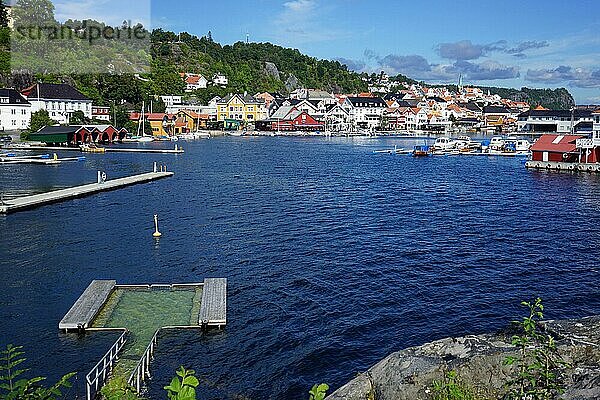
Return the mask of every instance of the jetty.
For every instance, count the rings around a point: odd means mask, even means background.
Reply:
[[[160,334],[171,330],[186,329],[197,329],[204,330],[210,327],[222,327],[226,325],[227,278],[207,278],[201,283],[180,284],[126,285],[118,285],[115,280],[93,280],[59,323],[59,330],[66,332],[101,331],[119,331],[121,335],[105,355],[86,376],[86,394],[88,400],[92,400],[111,377],[117,376],[125,378],[139,393],[143,387],[144,381],[150,377],[150,366]],[[145,311],[142,321],[129,315],[141,309]],[[148,325],[156,329],[153,336],[148,335]],[[148,344],[145,350],[139,346],[140,342]]]
[[[64,162],[77,162],[84,161],[87,159],[84,157],[58,158],[55,153],[54,158],[48,154],[35,156],[17,156],[14,154],[2,154],[0,157],[0,164],[28,164],[51,165],[55,165],[60,164]]]
[[[600,163],[587,163],[565,162],[541,161],[530,161],[525,162],[525,167],[529,169],[542,170],[568,171],[593,172],[600,172]]]
[[[174,172],[166,172],[166,169],[158,171],[156,165],[153,172],[147,173],[111,180],[106,180],[104,173],[98,172],[98,181],[95,183],[79,186],[38,194],[21,197],[8,200],[4,200],[0,197],[0,214],[6,214],[38,207],[49,204],[87,196],[101,192],[110,191],[137,184],[145,183],[168,177],[174,176]]]
[[[181,154],[185,153],[184,149],[177,145],[176,144],[174,149],[162,149],[140,148],[130,148],[108,147],[102,147],[105,153],[115,152],[122,153],[138,153],[161,154]],[[51,147],[30,145],[32,146],[10,146],[3,148],[7,150],[18,151],[67,151],[84,152],[80,147]]]

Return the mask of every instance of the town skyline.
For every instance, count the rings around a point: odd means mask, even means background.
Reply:
[[[338,60],[357,72],[378,72],[383,70],[392,75],[400,73],[414,79],[430,83],[456,84],[462,74],[465,84],[520,88],[524,86],[544,88],[567,87],[579,104],[600,103],[600,39],[595,32],[599,24],[595,16],[600,9],[600,4],[589,1],[578,2],[577,7],[555,0],[545,2],[544,7],[515,1],[504,2],[501,9],[490,2],[476,4],[466,1],[453,2],[451,7],[438,0],[424,5],[413,3],[382,1],[375,2],[306,0],[281,1],[259,0],[237,4],[227,1],[206,5],[209,15],[225,15],[213,22],[203,17],[202,3],[182,1],[172,4],[156,0],[152,4],[153,26],[177,32],[184,31],[201,36],[210,31],[214,39],[225,45],[248,39],[253,42],[269,42],[285,47],[295,48],[313,57]],[[178,18],[185,12],[200,16],[200,21]]]
[[[296,48],[305,54],[321,59],[339,60],[354,71],[371,73],[383,71],[391,75],[402,74],[416,80],[432,84],[457,84],[461,75],[465,85],[482,86],[548,88],[565,87],[571,92],[578,104],[600,104],[600,38],[595,34],[600,24],[595,17],[600,9],[600,4],[587,0],[578,2],[576,6],[555,0],[547,1],[543,7],[511,0],[503,3],[501,7],[488,2],[476,4],[466,1],[455,2],[450,6],[436,0],[425,6],[420,4],[384,1],[365,3],[356,1],[290,0],[286,1],[262,0],[234,3],[228,0],[217,3],[154,0],[150,2],[122,1],[106,0],[99,2],[75,2],[71,0],[54,0],[58,20],[94,18],[114,24],[127,20],[139,20],[151,27],[203,36],[210,32],[215,40],[225,45],[240,41],[268,42],[285,47]]]

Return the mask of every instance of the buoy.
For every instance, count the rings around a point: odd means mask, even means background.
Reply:
[[[58,156],[55,152],[53,156],[54,161],[57,161],[58,160]]]
[[[158,215],[154,214],[155,231],[153,235],[154,238],[159,238],[163,235],[159,232],[158,227]]]

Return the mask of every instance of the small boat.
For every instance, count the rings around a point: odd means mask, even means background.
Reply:
[[[105,153],[106,151],[106,149],[102,147],[99,147],[94,144],[83,144],[85,145],[81,145],[80,148],[82,152],[91,153]]]
[[[479,142],[472,139],[468,136],[459,136],[456,142],[456,149],[461,152],[470,152],[480,150],[482,149],[482,144]]]
[[[505,141],[502,137],[498,136],[493,136],[495,137],[492,137],[488,146],[488,152],[491,154],[496,154],[504,152]]]
[[[434,151],[435,150],[442,151],[450,151],[455,149],[456,147],[457,142],[454,140],[448,137],[439,137],[441,138],[437,138],[433,146]]]
[[[416,147],[415,145],[412,154],[413,157],[427,157],[431,155],[431,150],[430,146],[426,145],[417,145]]]
[[[245,131],[229,131],[226,133],[230,136],[236,137],[240,137],[244,135],[245,133]]]

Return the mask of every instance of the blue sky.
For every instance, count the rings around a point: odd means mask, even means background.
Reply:
[[[226,0],[206,1],[182,0],[176,1],[152,0],[151,18],[153,26],[177,32],[184,31],[203,36],[210,30],[215,40],[227,45],[245,38],[247,32],[253,42],[271,42],[282,46],[297,48],[313,57],[344,60],[353,70],[373,72],[384,70],[391,74],[402,73],[416,79],[439,83],[456,83],[460,74],[464,76],[465,83],[509,87],[567,87],[574,95],[578,103],[600,103],[600,0],[495,1],[479,0],[430,1],[352,0]],[[63,4],[64,15],[68,14],[69,4],[78,4],[79,12],[84,12],[85,5],[101,4],[109,15],[118,10],[121,15],[138,12],[140,0],[54,0]]]

